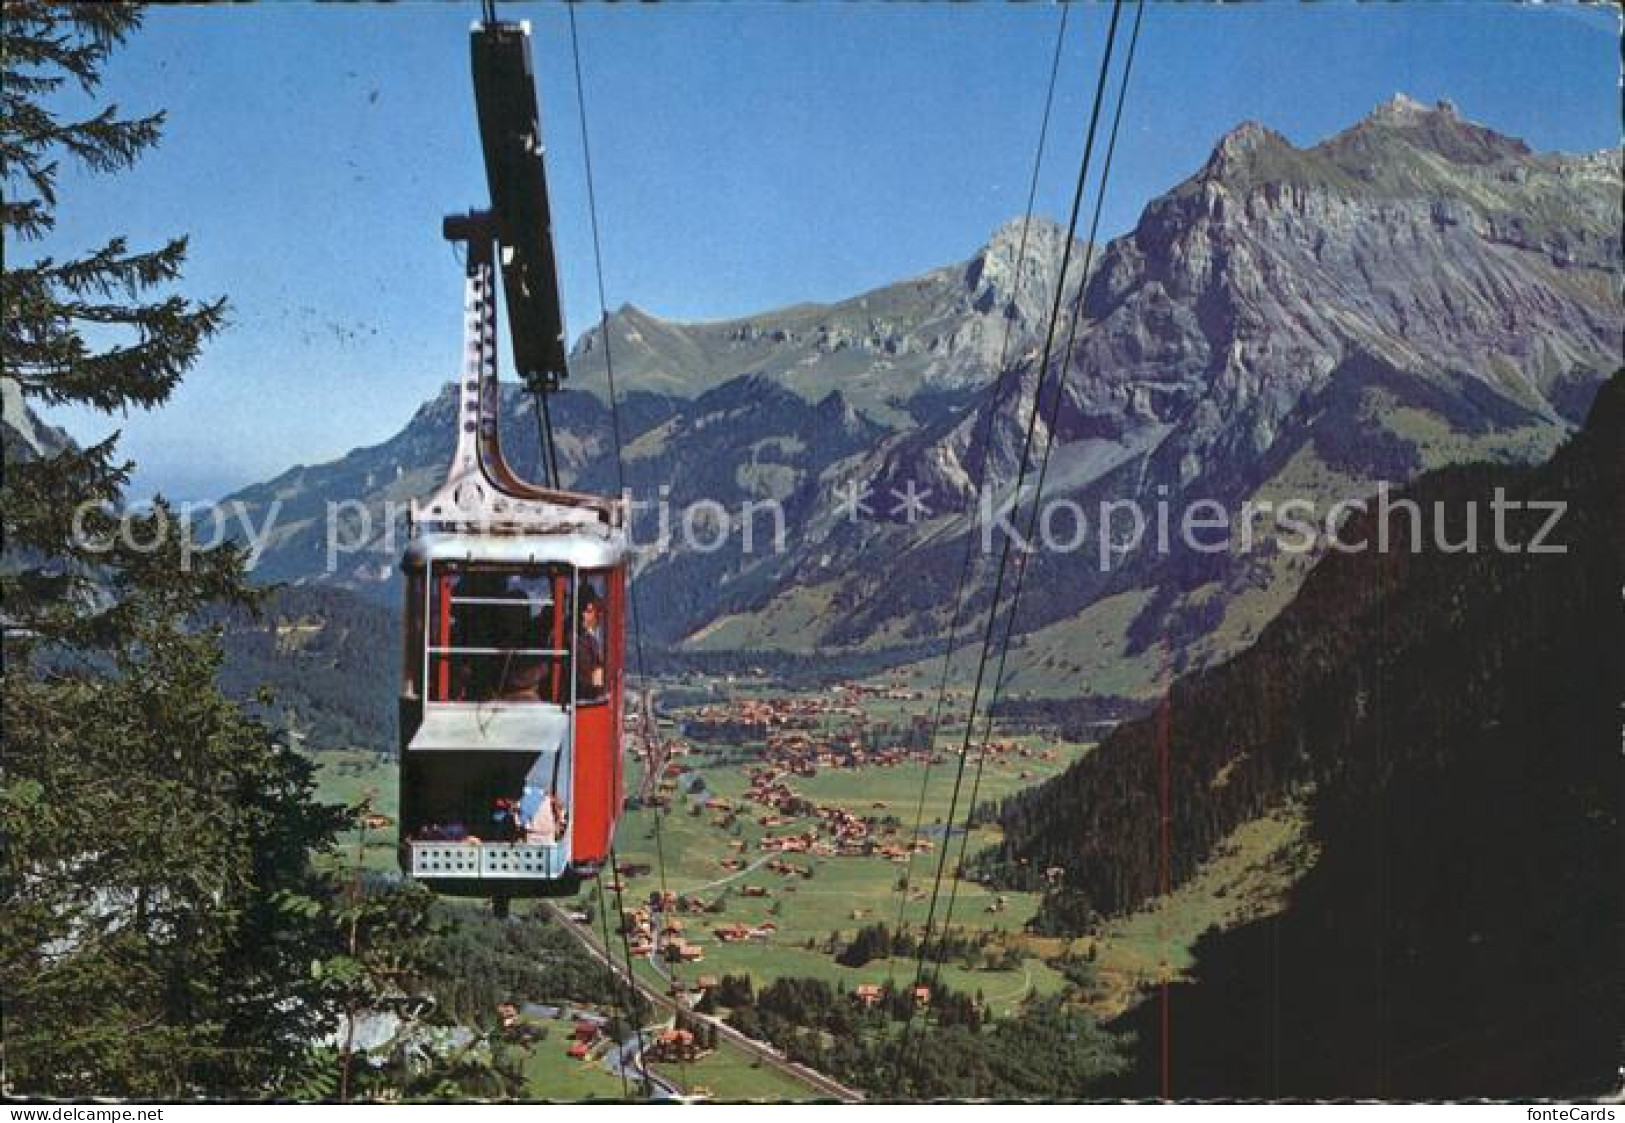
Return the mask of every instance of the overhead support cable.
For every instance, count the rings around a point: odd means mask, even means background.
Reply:
[[[600,225],[598,213],[575,0],[567,3],[571,48],[594,259],[597,295],[618,490],[625,497],[628,491],[619,397],[615,379],[612,342],[608,311]],[[635,545],[632,562],[628,567],[626,598],[629,622],[633,633],[633,652],[641,711],[639,726],[643,740],[646,767],[655,767],[654,739],[657,735],[649,685],[636,583],[634,579]],[[662,910],[669,897],[663,834],[664,815],[657,802],[652,810]],[[619,901],[620,874],[612,852],[612,871]],[[623,939],[629,975],[632,970],[629,944],[625,943],[623,910]],[[671,978],[676,986],[678,971],[674,963]],[[635,540],[635,526],[628,524],[628,534]],[[654,947],[661,947],[657,932]],[[652,1096],[652,1084],[646,1084]]]
[[[1040,361],[1037,365],[1033,404],[1027,418],[1013,493],[1019,497],[1031,464],[1032,451],[1045,383],[1050,367],[1081,210],[1120,17],[1123,0],[1114,0],[1099,70],[1089,122],[1068,221],[1068,232]],[[1012,542],[1008,536],[1002,541],[976,675],[973,682],[967,721],[946,822],[953,823],[969,757],[970,744],[996,627]],[[949,848],[946,844],[939,853],[925,935],[917,965],[916,985],[923,981],[923,973]]]
[[[1037,369],[1032,407],[1027,418],[1013,495],[1019,500],[1032,462],[1033,443],[1044,400],[1044,393],[1065,298],[1066,283],[1074,247],[1117,37],[1124,0],[1114,0],[1094,93],[1084,147],[1070,210],[1067,234],[1058,281]],[[962,789],[987,667],[994,640],[1012,543],[1008,535],[1002,542],[957,768],[946,821],[949,831],[939,855],[925,929],[917,956],[915,986],[924,986],[926,962],[931,955],[937,908]],[[937,966],[932,978],[938,978],[946,949],[946,932],[937,937]],[[898,1057],[906,1056],[908,1038],[915,1020],[912,1008],[903,1033]],[[1079,279],[1079,299],[1087,282],[1086,276]],[[1057,377],[1064,383],[1064,364]]]
[[[1080,287],[1075,297],[1068,327],[1068,336],[1045,423],[1046,431],[1032,502],[1023,531],[1024,541],[1034,541],[1051,453],[1055,443],[1055,428],[1066,380],[1066,371],[1071,367],[1083,314],[1083,300],[1099,232],[1099,228],[1143,16],[1145,0],[1139,0],[1127,50],[1087,239]],[[971,824],[985,768],[988,745],[991,739],[995,712],[1005,684],[1008,656],[1014,636],[1018,611],[1030,566],[1018,563],[988,705],[984,713],[984,722],[967,814],[944,918],[944,928],[950,925],[967,855]],[[933,974],[933,985],[941,970],[941,958]]]

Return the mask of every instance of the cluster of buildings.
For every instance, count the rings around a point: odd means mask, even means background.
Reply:
[[[659,951],[668,962],[695,963],[704,961],[705,954],[703,946],[688,940],[683,919],[675,914],[679,904],[671,894],[666,894],[667,901],[659,902],[666,907],[658,909],[642,906],[626,911],[622,917],[623,930],[627,937],[631,953],[638,957],[646,957]],[[680,904],[684,911],[704,911],[707,907],[696,898],[684,898]]]
[[[707,741],[763,741],[778,731],[816,729],[834,719],[862,722],[864,718],[863,708],[856,701],[843,698],[838,692],[834,695],[812,695],[765,699],[741,698],[701,707],[684,721],[684,731],[691,739]]]
[[[568,1010],[558,1007],[529,1003],[519,1004],[511,1001],[499,1003],[496,1008],[500,1024],[506,1029],[523,1034],[544,1021],[568,1021],[572,1024],[566,1051],[570,1058],[580,1060],[590,1059],[599,1046],[608,1041],[606,1031],[607,1019],[601,1014],[586,1010]]]
[[[893,720],[873,721],[874,702],[920,702],[922,693],[897,681],[877,683],[844,683],[823,694],[741,698],[704,705],[683,718],[683,738],[661,737],[651,729],[648,765],[658,769],[654,798],[668,806],[686,786],[689,811],[732,835],[718,865],[737,874],[757,869],[789,879],[814,878],[815,857],[878,857],[899,863],[934,851],[939,842],[926,831],[914,838],[885,801],[860,801],[853,806],[816,803],[795,789],[796,778],[816,776],[821,769],[884,766],[944,760],[933,746],[932,716],[897,706],[883,707]],[[651,895],[647,906],[627,910],[621,919],[634,955],[680,963],[703,963],[706,950],[685,932],[684,915],[726,912],[726,895],[712,894],[709,902],[698,896]],[[751,748],[752,761],[745,765],[746,789],[741,797],[730,798],[707,790],[703,783],[682,783],[691,766],[683,760],[704,742]],[[770,939],[779,931],[776,922],[721,921],[720,915],[708,932],[720,945]],[[1057,751],[1011,740],[994,740],[985,745],[986,759],[1020,767],[1019,760],[1054,761]],[[764,831],[754,845],[740,833],[740,818],[752,818]],[[743,898],[767,898],[774,894],[764,884],[740,885],[736,889]],[[648,869],[618,865],[610,889]],[[1003,900],[988,905],[989,912],[1003,911]],[[922,1004],[929,1002],[929,992],[913,997]],[[778,891],[796,892],[793,883]]]
[[[930,721],[926,715],[916,715],[906,725],[870,721],[863,702],[870,697],[917,701],[921,692],[901,687],[847,683],[827,695],[740,699],[704,706],[684,721],[684,733],[694,741],[765,744],[768,758],[783,771],[798,775],[813,775],[821,768],[894,765],[929,753]]]
[[[888,815],[876,819],[875,814],[889,812],[889,806],[880,800],[871,804],[866,815],[839,805],[815,804],[796,793],[787,781],[785,772],[771,765],[753,767],[747,772],[749,784],[744,798],[765,808],[756,821],[768,830],[794,820],[816,817],[817,826],[787,833],[763,835],[759,844],[762,850],[782,854],[806,854],[824,857],[881,856],[893,860],[906,861],[911,848],[896,841],[899,830],[897,819]],[[933,844],[921,837],[912,844],[915,853],[929,852]],[[784,864],[777,858],[766,867],[780,873],[805,872],[797,867],[775,869],[775,863]],[[721,860],[725,868],[740,868],[741,861],[735,857]]]
[[[714,1045],[703,1040],[689,1028],[674,1026],[661,1031],[650,1046],[647,1055],[651,1061],[670,1063],[692,1063],[714,1051]]]
[[[758,925],[752,925],[741,922],[735,922],[718,926],[713,929],[713,933],[721,943],[736,943],[751,940],[763,940],[771,938],[777,931],[777,924],[770,919]]]
[[[571,1041],[566,1051],[570,1058],[580,1060],[588,1059],[599,1042],[603,1035],[601,1026],[589,1021],[578,1021],[574,1023]]]

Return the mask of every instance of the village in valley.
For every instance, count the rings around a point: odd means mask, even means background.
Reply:
[[[586,891],[579,914],[595,909],[598,890],[612,895],[633,954],[663,985],[696,999],[725,974],[747,974],[760,984],[782,976],[813,976],[841,982],[858,1002],[873,1001],[883,980],[912,978],[913,962],[897,957],[849,968],[836,959],[855,932],[872,925],[923,932],[936,867],[943,865],[942,899],[955,895],[952,916],[939,907],[935,923],[968,934],[978,949],[944,968],[945,981],[1002,1006],[1013,1006],[1035,990],[1055,990],[1065,981],[1041,961],[1043,952],[1022,929],[1037,907],[1037,895],[994,891],[955,876],[960,863],[997,839],[991,811],[1001,796],[1056,774],[1086,747],[1046,736],[1005,734],[971,747],[955,827],[946,827],[949,795],[959,762],[964,700],[937,713],[935,693],[892,680],[841,683],[817,693],[777,691],[768,683],[713,680],[705,685],[717,697],[692,704],[646,707],[657,718],[645,738],[640,713],[629,716],[629,741],[642,766],[622,829],[615,876]],[[968,839],[963,825],[973,790],[978,807]]]
[[[1208,871],[1162,906],[1104,923],[1095,933],[1067,939],[1030,932],[1041,895],[983,885],[960,866],[998,840],[997,801],[1056,775],[1093,748],[1037,723],[1000,721],[986,742],[971,744],[957,808],[949,813],[965,735],[963,691],[948,690],[939,717],[937,693],[896,676],[799,690],[762,676],[690,676],[662,679],[650,698],[629,697],[625,719],[630,768],[615,865],[551,913],[595,944],[607,929],[616,960],[625,946],[641,984],[672,1003],[649,1023],[645,1046],[652,1070],[678,1095],[806,1097],[810,1092],[782,1062],[769,1065],[751,1043],[716,1035],[739,996],[783,980],[818,980],[832,987],[855,1012],[883,1007],[925,1009],[944,996],[973,1003],[989,1017],[1011,1016],[1035,996],[1058,995],[1102,1018],[1120,1013],[1147,987],[1189,968],[1190,946],[1203,930],[1275,908],[1279,888],[1262,871],[1296,841],[1302,823],[1283,815],[1238,830]],[[551,1031],[532,1048],[526,1069],[537,1087],[568,1087],[576,1098],[613,1097],[625,1046],[607,1028],[614,1006],[551,1011],[514,995],[522,1023],[542,1019]],[[349,838],[371,869],[393,870],[393,788],[386,763],[368,753],[321,753],[323,790],[334,800],[377,808]],[[947,953],[923,985],[915,974],[928,916]],[[940,868],[942,883],[934,915],[930,896]]]

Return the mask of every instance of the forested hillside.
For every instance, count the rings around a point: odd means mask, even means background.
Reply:
[[[1158,784],[1166,778],[1171,819],[1170,879],[1176,885],[1190,875],[1220,837],[1303,786],[1336,778],[1366,743],[1388,744],[1419,731],[1436,740],[1451,722],[1480,721],[1493,728],[1507,699],[1524,692],[1519,678],[1507,678],[1508,652],[1525,650],[1530,639],[1576,621],[1575,640],[1594,652],[1579,667],[1601,673],[1611,665],[1605,627],[1619,617],[1597,572],[1618,563],[1620,511],[1604,477],[1619,473],[1622,382],[1616,375],[1585,429],[1543,469],[1473,466],[1434,471],[1391,500],[1414,499],[1424,514],[1420,547],[1413,552],[1410,519],[1395,509],[1388,552],[1332,553],[1311,573],[1297,599],[1248,651],[1225,665],[1177,680],[1156,713],[1119,728],[1101,747],[1056,780],[1012,797],[1001,810],[1006,837],[1000,849],[982,857],[985,869],[1030,888],[1051,868],[1065,870],[1047,913],[1058,927],[1080,928],[1093,916],[1131,909],[1158,891]],[[1547,543],[1566,555],[1493,551],[1491,503],[1499,487],[1509,503],[1552,498],[1570,504]],[[1462,542],[1464,511],[1477,503],[1481,551],[1475,554],[1443,552],[1433,540],[1433,511],[1448,511],[1447,542]],[[1530,543],[1548,519],[1546,512],[1508,511],[1506,538]],[[1378,541],[1368,515],[1344,525],[1343,542]],[[1470,627],[1484,633],[1478,645],[1463,643]],[[1437,686],[1446,673],[1460,684],[1452,691]],[[1573,675],[1572,689],[1581,691],[1587,680]],[[1568,598],[1547,613],[1545,600]]]
[[[221,627],[224,656],[219,682],[228,697],[253,704],[262,689],[270,691],[271,702],[263,714],[277,727],[290,729],[306,748],[360,747],[377,751],[394,751],[400,640],[398,618],[391,610],[344,589],[322,586],[288,586],[273,591],[255,613],[240,609],[211,617]]]
[[[1625,570],[1625,375],[1616,375],[1599,396],[1586,427],[1540,470],[1473,467],[1430,473],[1408,492],[1430,516],[1437,502],[1450,511],[1448,541],[1462,542],[1466,504],[1478,503],[1481,551],[1445,553],[1430,539],[1412,554],[1407,515],[1394,514],[1391,552],[1329,555],[1254,648],[1225,665],[1178,682],[1157,714],[1125,726],[1058,780],[1014,797],[1003,807],[1004,846],[982,858],[985,871],[1029,883],[1056,866],[1064,871],[1045,903],[1044,924],[1069,931],[1140,903],[1157,891],[1163,860],[1175,885],[1187,877],[1231,828],[1311,784],[1310,832],[1321,857],[1277,916],[1201,942],[1195,984],[1174,987],[1170,1006],[1172,1091],[1178,1096],[1561,1096],[1608,1087],[1619,1055],[1611,995],[1620,970],[1618,704],[1624,683],[1620,583]],[[1568,505],[1548,544],[1566,553],[1509,553],[1488,548],[1496,489],[1508,500]],[[1155,998],[1128,1019],[1143,1048],[1135,1091],[1156,1092],[1164,1039]],[[1524,510],[1507,514],[1507,540],[1528,544],[1549,514]],[[1376,532],[1369,516],[1344,528],[1349,543]],[[1167,841],[1158,840],[1159,806],[1168,811]]]

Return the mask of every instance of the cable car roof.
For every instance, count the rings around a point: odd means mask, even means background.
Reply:
[[[458,561],[468,563],[486,562],[502,564],[562,564],[583,569],[604,568],[618,564],[626,558],[628,546],[624,532],[616,530],[604,532],[575,531],[547,534],[504,534],[437,532],[420,533],[408,544],[402,564],[405,569],[421,569],[426,562]]]

